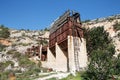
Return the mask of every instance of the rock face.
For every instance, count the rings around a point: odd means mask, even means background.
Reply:
[[[0,39],[0,44],[7,46],[3,49],[4,50],[0,52],[0,63],[6,63],[8,61],[12,62],[13,64],[12,66],[11,63],[6,67],[5,68],[4,70],[6,71],[7,70],[12,70],[10,69],[15,70],[21,70],[22,72],[26,70],[25,68],[20,65],[19,64],[19,59],[15,57],[13,59],[13,54],[12,56],[13,53],[14,54],[13,52],[15,51],[19,53],[24,54],[28,47],[29,48],[33,46],[38,45],[40,44],[40,40],[39,37],[44,38],[48,38],[49,36],[49,32],[47,31],[36,31],[20,30],[11,30],[13,29],[9,30],[10,32],[10,37],[7,39]],[[12,54],[11,53],[9,53],[9,51],[13,51],[12,53]]]
[[[106,18],[102,18],[93,20],[83,23],[83,27],[91,29],[91,28],[98,27],[102,27],[103,26],[105,31],[106,31],[109,33],[109,37],[111,37],[115,46],[116,53],[115,56],[117,56],[120,52],[120,37],[116,36],[120,33],[120,30],[116,31],[114,28],[114,26],[116,23],[120,24],[120,14],[119,15],[111,16],[110,16]]]
[[[10,38],[9,39],[11,43],[11,46],[10,46],[6,48],[7,50],[14,49],[21,53],[25,53],[26,49],[29,48],[34,45],[39,45],[40,44],[40,40],[39,37],[45,38],[49,38],[49,32],[47,31],[35,31],[21,30],[10,30]]]
[[[4,52],[1,52],[0,55],[0,63],[7,63],[5,62],[9,61],[13,62],[14,65],[12,65],[11,63],[5,68],[5,72],[7,70],[11,70],[17,68],[15,67],[19,67],[19,61],[15,58],[12,57],[12,55],[9,55]],[[13,69],[13,67],[14,67],[14,68]]]
[[[0,43],[6,46],[10,46],[12,44],[9,40],[5,39],[0,39]]]
[[[0,52],[0,62],[4,62],[12,60],[12,57],[10,55],[6,55],[4,52]]]

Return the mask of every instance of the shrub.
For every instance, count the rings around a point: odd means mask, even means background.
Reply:
[[[120,38],[120,32],[117,34],[118,38]]]
[[[19,64],[24,67],[28,68],[34,66],[36,64],[34,62],[30,61],[26,55],[21,55],[18,60],[19,60]]]
[[[19,43],[18,45],[26,46],[31,45],[31,43]]]
[[[114,66],[115,66],[113,56],[115,53],[115,48],[110,38],[108,38],[108,34],[105,30],[104,32],[104,28],[102,27],[96,27],[98,28],[94,28],[90,30],[89,30],[87,34],[88,34],[86,38],[87,40],[86,39],[87,43],[87,47],[90,63],[88,64],[88,68],[84,76],[84,80],[106,80],[111,79],[112,76],[116,74],[117,73],[113,73],[117,70],[116,69]]]
[[[44,31],[49,31],[49,29],[47,28],[45,28]]]
[[[71,74],[67,77],[60,80],[82,80],[81,74],[80,73],[76,73],[76,76],[74,76]],[[52,80],[52,79],[51,78],[51,80]]]
[[[22,80],[20,79],[25,80],[27,79],[28,80],[33,80],[33,78],[40,76],[37,74],[39,74],[41,69],[35,65],[31,65],[33,66],[26,68],[29,69],[21,74],[17,75],[18,80]]]
[[[14,57],[12,58],[19,58],[21,55],[22,54],[15,50],[10,50],[6,53],[9,54],[10,54]]]
[[[49,44],[48,43],[48,41],[46,40],[42,40],[41,39],[40,44],[45,45]]]
[[[0,42],[0,52],[4,50],[6,46],[1,44]]]
[[[9,54],[15,54],[16,52],[16,50],[10,50],[6,53]]]
[[[89,28],[86,32],[85,30],[85,36],[87,43],[86,41],[86,45],[88,54],[89,56],[90,54],[93,50],[101,49],[105,49],[107,46],[107,44],[109,44],[111,40],[112,39],[108,38],[108,34],[109,35],[105,30],[104,32],[104,27],[95,27],[97,28],[93,28],[89,30]]]
[[[82,23],[86,23],[91,21],[89,19],[87,20],[82,21]]]
[[[33,62],[30,60],[29,59],[26,55],[22,55],[22,53],[18,58],[19,64],[20,66],[26,68],[26,71],[22,73],[17,75],[17,80],[31,80],[35,77],[39,75],[38,74],[41,70],[41,68]],[[20,72],[22,71],[17,71]]]
[[[10,63],[13,67],[14,63],[11,61],[7,61],[5,62],[0,62],[0,71],[4,71],[4,70]]]
[[[8,38],[10,34],[9,29],[3,25],[1,25],[0,28],[0,38]]]
[[[115,23],[117,24],[113,25],[115,31],[116,29],[116,31],[120,30],[120,23]]]
[[[11,71],[8,71],[4,72],[0,72],[0,80],[8,80],[8,76]]]

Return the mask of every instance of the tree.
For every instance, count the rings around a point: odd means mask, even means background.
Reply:
[[[49,29],[47,28],[45,28],[44,31],[49,31]]]
[[[104,32],[104,27],[94,27],[96,28],[89,29],[86,31],[85,32],[85,36],[87,43],[86,43],[88,54],[89,56],[90,54],[93,50],[101,49],[99,50],[101,50],[105,49],[107,46],[107,44],[111,43],[111,39],[109,38],[108,37],[109,34],[105,31]]]
[[[0,28],[0,38],[8,38],[10,34],[9,30],[6,26],[5,28],[4,25],[1,25]]]
[[[84,23],[90,22],[90,20],[88,19],[81,22]]]
[[[114,70],[114,75],[118,75],[116,76],[120,77],[120,52],[119,55],[115,58],[114,59],[114,66],[115,72]]]
[[[114,30],[118,31],[119,29],[120,31],[120,23],[116,22],[117,23],[113,25]]]
[[[86,73],[87,73],[88,76],[86,76],[90,78],[88,79],[95,80],[107,80],[113,76],[115,68],[114,70],[114,67],[113,62],[114,64],[113,59],[113,53],[111,53],[115,51],[113,50],[114,51],[109,51],[110,49],[114,49],[112,45],[109,49],[103,50],[96,50],[92,51],[90,60],[90,64],[88,65],[88,69]]]
[[[113,58],[114,58],[113,56],[115,52],[115,48],[113,44],[112,43],[111,39],[108,37],[108,33],[106,31],[105,32],[103,27],[102,27],[96,27],[98,28],[93,28],[90,30],[88,30],[85,36],[87,41],[87,49],[89,57],[90,63],[88,64],[88,68],[85,74],[83,75],[85,80],[107,80],[112,77],[115,73],[113,72],[117,71],[114,69],[116,69],[115,67]]]

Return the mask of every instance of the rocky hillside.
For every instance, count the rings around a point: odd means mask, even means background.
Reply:
[[[37,31],[21,30],[17,30],[9,29],[10,34],[8,38],[0,38],[0,79],[5,80],[6,80],[9,73],[11,73],[8,71],[12,71],[16,73],[20,73],[25,71],[27,73],[23,73],[26,75],[30,77],[29,73],[34,74],[32,73],[36,73],[36,70],[31,70],[31,68],[39,69],[37,70],[40,71],[40,69],[38,65],[35,65],[35,63],[30,61],[30,59],[25,55],[24,55],[27,49],[27,48],[31,48],[33,46],[38,46],[42,43],[40,43],[41,38],[47,38],[48,40],[49,35],[49,31]],[[20,78],[20,80],[22,79],[19,77],[23,75],[20,74],[18,78]],[[4,73],[1,73],[2,72]]]
[[[28,76],[30,77],[32,74],[32,77],[36,76],[41,71],[34,63],[29,60],[27,56],[24,55],[27,48],[31,48],[33,45],[36,46],[40,45],[41,44],[40,40],[42,39],[40,38],[44,38],[48,39],[49,37],[49,31],[37,31],[21,30],[17,30],[9,29],[10,33],[10,35],[7,39],[3,38],[0,38],[0,69],[0,75],[2,75],[5,76],[2,79],[4,78],[8,79],[6,78],[8,77],[3,75],[8,75],[8,73],[6,73],[6,71],[11,70],[16,72],[14,73],[21,73],[23,74],[18,74],[17,77],[21,80],[20,76],[21,77]],[[116,53],[115,56],[117,56],[120,52],[120,15],[116,15],[114,16],[110,16],[105,18],[101,18],[93,20],[87,20],[82,23],[82,27],[89,29],[96,27],[104,26],[104,28],[109,34],[109,36],[112,40],[115,46]],[[4,73],[1,73],[1,72],[5,72]],[[26,73],[23,73],[24,71]],[[24,79],[26,80],[28,78]]]
[[[9,32],[10,30],[10,37],[6,39],[5,38],[1,38],[0,40],[0,44],[3,44],[1,46],[5,47],[4,48],[0,53],[0,62],[2,62],[11,60],[13,61],[15,59],[12,60],[11,53],[12,51],[13,53],[16,52],[21,54],[25,54],[25,50],[26,52],[27,48],[31,48],[33,46],[39,46],[40,44],[40,38],[48,38],[49,36],[49,32],[47,31],[35,31],[21,30],[14,30],[10,29]],[[9,54],[11,55],[8,55]]]
[[[26,49],[34,45],[40,45],[40,37],[44,38],[48,38],[49,36],[49,32],[47,31],[35,31],[21,30],[10,30],[10,35],[9,39],[11,43],[11,44],[7,49],[7,50],[14,49],[21,53],[24,53]]]
[[[102,27],[103,25],[105,32],[106,30],[109,34],[109,35],[112,39],[115,46],[116,53],[115,56],[117,56],[120,52],[120,14],[118,15],[110,16],[105,18],[101,18],[92,20],[87,20],[83,22],[83,27],[88,28],[86,29],[90,29],[96,27]]]

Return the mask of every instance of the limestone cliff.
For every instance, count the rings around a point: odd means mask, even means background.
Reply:
[[[104,18],[102,18],[91,20],[84,22],[83,21],[83,26],[81,27],[89,28],[90,29],[96,27],[102,27],[103,25],[105,32],[106,30],[109,34],[109,35],[112,39],[115,46],[116,53],[115,56],[117,56],[120,52],[120,37],[118,35],[120,34],[120,30],[115,30],[115,26],[113,25],[120,24],[120,14],[112,16],[111,16]]]

